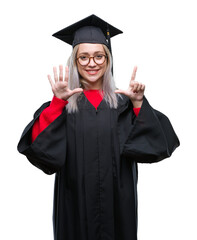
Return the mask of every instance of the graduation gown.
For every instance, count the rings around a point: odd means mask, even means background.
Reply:
[[[38,136],[32,144],[31,139],[32,126],[44,109],[49,106],[50,102],[43,104],[34,115],[34,119],[28,124],[23,133],[18,145],[18,151],[26,156],[31,163],[42,170],[47,174],[51,174],[55,173],[54,204],[53,214],[54,234],[54,240],[137,240],[137,163],[151,163],[160,161],[165,158],[170,157],[175,148],[179,146],[179,141],[168,118],[160,112],[152,108],[145,97],[138,117],[133,113],[131,101],[125,96],[119,97],[118,109],[110,109],[103,99],[96,110],[83,93],[78,103],[79,112],[69,114],[66,110],[42,132]]]

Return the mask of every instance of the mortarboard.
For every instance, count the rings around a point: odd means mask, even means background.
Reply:
[[[81,43],[96,43],[105,44],[109,49],[111,53],[111,49],[110,38],[124,32],[114,27],[95,15],[90,15],[90,16],[83,19],[61,30],[57,32],[52,35],[53,36],[73,46],[73,47]]]

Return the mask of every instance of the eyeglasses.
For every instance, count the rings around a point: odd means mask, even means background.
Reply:
[[[90,59],[92,58],[94,62],[98,65],[102,65],[105,61],[107,57],[107,56],[103,54],[99,54],[92,57],[89,57],[85,55],[82,55],[77,58],[76,59],[81,66],[85,66],[89,64],[90,63]]]

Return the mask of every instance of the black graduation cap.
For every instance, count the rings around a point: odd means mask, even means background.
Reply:
[[[109,24],[100,18],[93,14],[61,30],[57,32],[52,35],[53,36],[73,46],[73,47],[81,43],[97,43],[104,44],[109,48],[110,52],[111,50],[110,38],[119,34],[123,32]]]

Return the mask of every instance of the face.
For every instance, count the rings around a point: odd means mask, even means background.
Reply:
[[[84,66],[80,65],[78,61],[77,62],[78,71],[81,76],[88,84],[88,88],[93,89],[99,89],[103,86],[102,85],[103,76],[106,70],[107,66],[107,60],[106,58],[103,64],[101,64],[101,65],[94,62],[93,58],[90,58],[88,65]],[[77,54],[77,58],[81,57],[82,59],[86,57],[91,57],[103,55],[107,55],[106,54],[102,45],[101,44],[97,44],[83,43],[84,44],[79,44],[79,46]]]

